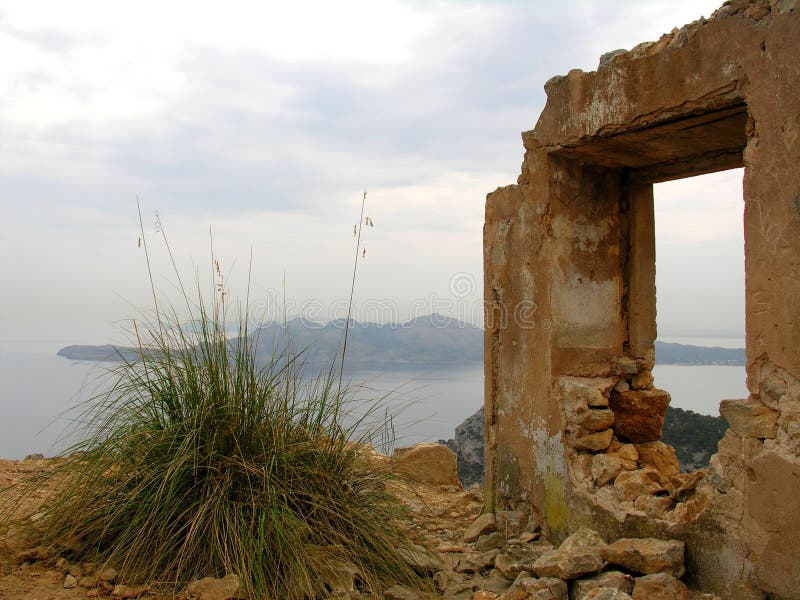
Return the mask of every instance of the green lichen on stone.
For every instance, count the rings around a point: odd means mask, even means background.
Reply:
[[[543,515],[549,529],[557,532],[567,529],[569,525],[570,513],[565,496],[565,482],[561,475],[548,466],[544,475],[544,500]]]

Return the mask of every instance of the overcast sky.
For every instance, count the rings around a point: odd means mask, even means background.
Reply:
[[[592,71],[605,51],[633,46],[714,11],[721,0],[676,0],[521,2],[329,2],[317,3],[0,1],[0,248],[3,258],[0,304],[0,339],[53,339],[92,343],[114,339],[114,325],[148,303],[147,276],[138,231],[136,196],[140,197],[159,288],[170,289],[167,260],[153,224],[158,210],[184,276],[191,280],[195,266],[208,273],[209,227],[233,293],[240,293],[253,249],[253,297],[268,305],[285,294],[293,311],[310,309],[324,319],[348,297],[353,255],[352,228],[357,219],[362,190],[368,189],[366,212],[376,225],[365,232],[366,257],[359,267],[356,296],[361,307],[371,300],[377,314],[397,318],[438,310],[468,317],[481,294],[481,232],[486,192],[516,181],[523,152],[519,132],[533,127],[544,104],[543,82],[576,67]],[[741,336],[744,329],[741,172],[731,172],[657,187],[659,322],[661,335]]]

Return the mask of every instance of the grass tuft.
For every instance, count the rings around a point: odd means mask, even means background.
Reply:
[[[326,596],[333,591],[331,584],[345,565],[360,573],[364,591],[378,593],[394,582],[416,585],[414,573],[403,559],[402,549],[411,544],[402,506],[385,486],[392,475],[367,444],[386,435],[386,423],[375,410],[354,416],[352,394],[337,381],[336,366],[311,379],[302,375],[301,355],[283,356],[260,367],[256,357],[257,338],[249,332],[245,309],[235,337],[226,336],[225,295],[216,293],[209,308],[199,292],[197,302],[186,302],[191,319],[182,322],[174,309],[158,311],[152,329],[134,328],[140,358],[115,366],[110,391],[81,405],[76,425],[84,437],[48,469],[14,490],[23,496],[43,486],[54,490],[37,509],[36,519],[25,519],[31,544],[53,547],[72,560],[113,565],[127,582],[159,582],[177,590],[192,579],[236,573],[250,598]]]

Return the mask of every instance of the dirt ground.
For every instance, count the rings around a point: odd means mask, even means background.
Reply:
[[[96,581],[91,577],[92,566],[58,564],[52,559],[38,560],[33,549],[26,547],[18,534],[6,527],[0,529],[0,598],[39,600],[73,600],[97,597],[102,598],[125,597],[110,595],[112,585],[101,587],[83,587]],[[416,515],[415,526],[430,548],[456,552],[461,548],[461,535],[465,528],[480,514],[482,502],[481,493],[479,489],[463,490],[453,487],[435,488],[419,487],[414,489],[399,489],[398,494]],[[17,484],[27,475],[47,467],[48,461],[44,459],[30,458],[23,461],[0,460],[0,488]],[[30,497],[21,509],[29,512],[48,493],[48,489],[41,489]],[[137,597],[152,599],[163,598],[159,593],[148,592]],[[70,589],[64,587],[76,582],[69,579],[70,571],[79,583]],[[82,580],[81,575],[91,575]]]

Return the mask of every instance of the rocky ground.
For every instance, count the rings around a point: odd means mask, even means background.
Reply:
[[[482,492],[477,486],[466,490],[453,481],[455,457],[449,465],[441,446],[404,453],[409,473],[419,472],[428,482],[398,487],[397,494],[416,516],[414,525],[425,545],[407,549],[408,561],[431,579],[437,592],[429,595],[450,600],[626,600],[714,599],[712,595],[689,592],[679,578],[684,574],[682,542],[663,540],[617,540],[609,544],[589,529],[581,529],[557,548],[542,538],[538,517],[513,511],[482,515]],[[86,598],[165,598],[155,590],[118,580],[114,569],[98,569],[95,565],[70,563],[47,555],[42,549],[24,547],[12,530],[0,530],[0,598],[24,598],[34,600],[74,600]],[[182,595],[184,600],[226,600],[237,597],[238,582],[233,575],[224,579],[195,581]],[[0,487],[15,483],[28,474],[47,465],[46,459],[30,458],[23,461],[0,461]],[[344,577],[337,595],[344,598],[367,598],[357,590],[357,575]],[[383,593],[386,600],[421,600],[423,595],[396,585]],[[29,499],[34,504],[49,491],[44,488]]]

